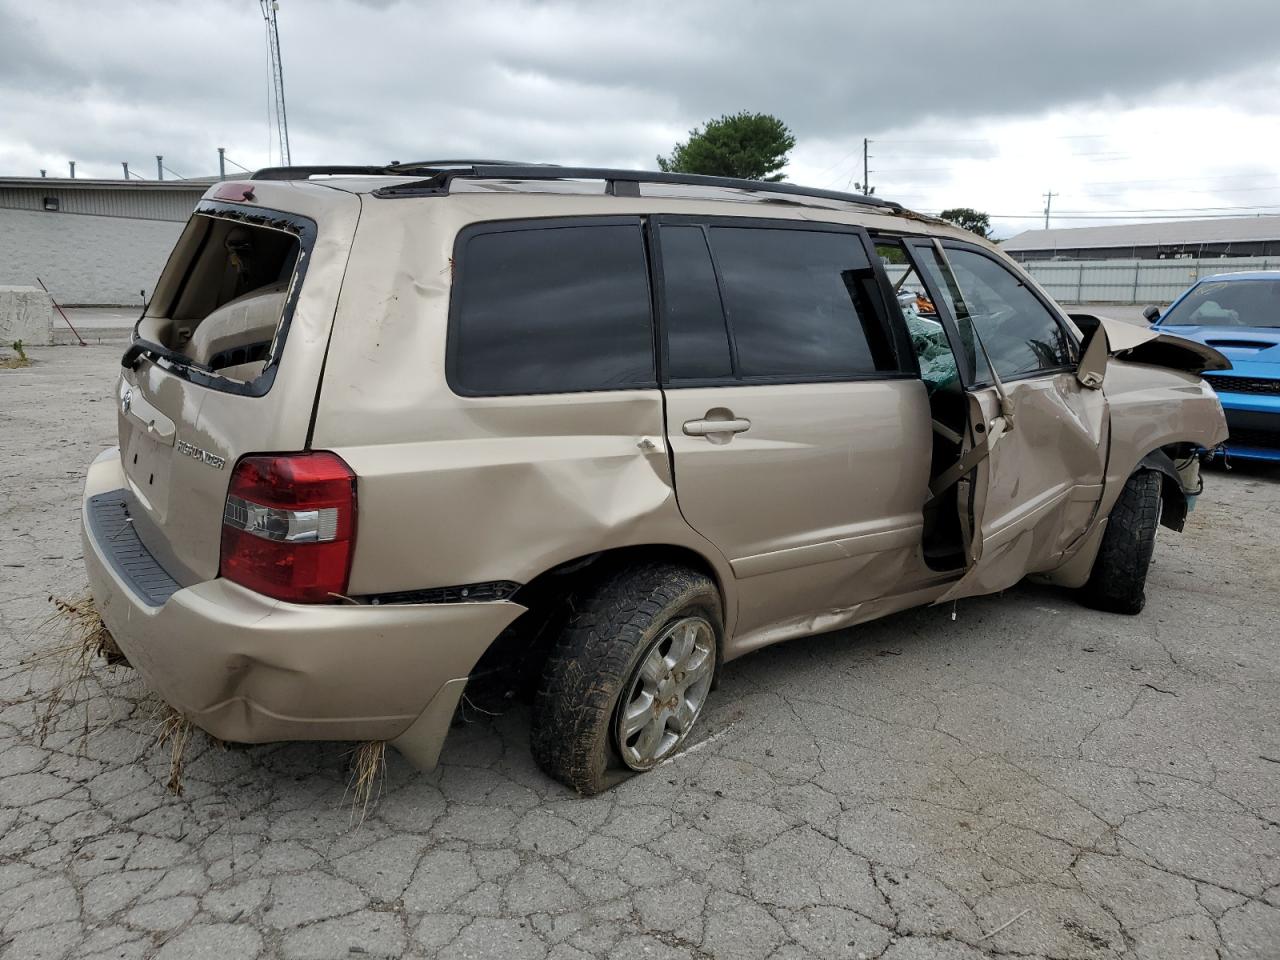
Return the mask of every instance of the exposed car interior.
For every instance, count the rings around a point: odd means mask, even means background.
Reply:
[[[956,358],[934,305],[921,278],[901,242],[878,238],[875,248],[895,288],[896,299],[909,332],[929,398],[933,445],[930,474],[932,480],[957,461],[963,452],[963,439],[967,418],[967,404]],[[946,571],[964,567],[964,543],[959,497],[962,485],[954,484],[924,506],[923,552],[926,562],[933,570]]]
[[[297,237],[284,231],[207,216],[195,216],[192,222],[203,230],[198,251],[172,305],[169,346],[230,380],[249,381],[262,371],[284,309],[289,283],[298,262],[299,244]]]

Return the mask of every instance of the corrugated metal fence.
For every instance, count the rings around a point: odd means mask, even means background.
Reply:
[[[1199,278],[1221,273],[1262,270],[1280,270],[1280,257],[1254,258],[1076,261],[1034,261],[1021,264],[1058,302],[1070,303],[1167,304]]]

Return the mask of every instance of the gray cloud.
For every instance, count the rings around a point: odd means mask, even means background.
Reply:
[[[616,8],[593,3],[497,2],[428,5],[387,0],[282,0],[280,15],[295,162],[366,162],[440,155],[477,155],[553,161],[652,166],[654,156],[710,116],[743,108],[777,113],[806,142],[851,143],[855,137],[938,122],[954,137],[982,118],[1041,114],[1066,105],[1102,100],[1134,104],[1173,84],[1197,84],[1228,77],[1248,63],[1274,62],[1280,47],[1280,5],[1260,0],[1172,8],[1162,2],[1048,4],[1019,2],[878,4],[653,3]],[[38,5],[0,0],[0,161],[5,173],[35,173],[16,164],[49,165],[76,158],[87,175],[116,176],[122,158],[147,173],[157,152],[181,174],[212,173],[218,145],[248,167],[267,162],[266,65],[262,23],[253,2],[92,4],[50,0]],[[943,178],[906,151],[886,144],[877,149],[919,184]],[[933,162],[991,155],[989,144],[953,144],[930,147]],[[1224,23],[1248,23],[1220,43]]]

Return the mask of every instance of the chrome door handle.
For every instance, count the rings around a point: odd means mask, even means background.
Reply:
[[[737,434],[747,431],[751,425],[749,419],[734,419],[719,420],[711,419],[698,419],[687,421],[683,424],[683,431],[687,436],[702,437],[718,434]]]

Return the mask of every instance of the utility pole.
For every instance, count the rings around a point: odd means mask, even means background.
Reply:
[[[226,180],[225,169],[225,148],[218,146],[219,180]]]
[[[869,184],[869,156],[868,148],[870,140],[864,137],[863,142],[863,178],[862,182],[854,183],[855,187],[862,192],[863,195],[869,195],[874,194],[874,189]]]
[[[157,175],[157,179],[162,181],[164,178],[163,159],[163,155],[156,155]]]
[[[1049,229],[1050,222],[1051,202],[1053,197],[1058,195],[1051,191],[1050,191],[1043,195],[1046,201],[1044,212],[1045,220],[1044,225],[1044,229]]]

